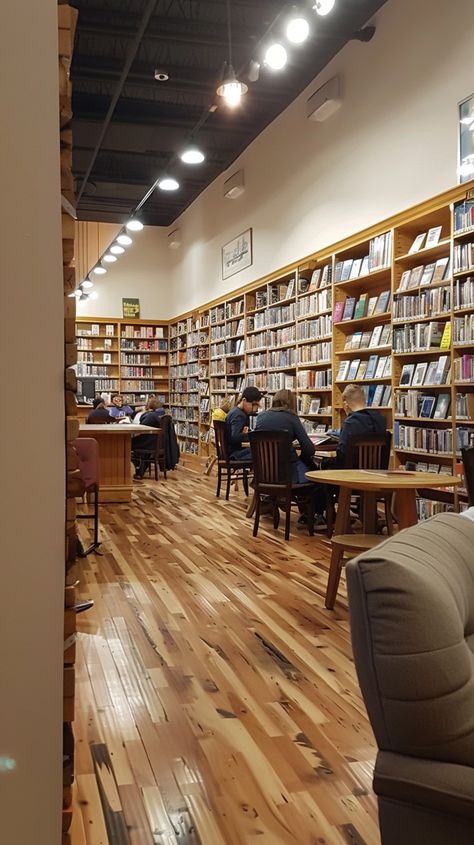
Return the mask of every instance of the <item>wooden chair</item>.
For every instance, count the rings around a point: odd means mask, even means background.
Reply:
[[[314,533],[314,517],[315,505],[314,492],[315,488],[313,483],[292,484],[291,452],[288,431],[267,431],[263,430],[251,432],[249,436],[254,470],[255,504],[253,536],[257,536],[261,510],[261,496],[268,497],[273,507],[273,522],[274,528],[279,528],[279,507],[285,510],[285,540],[289,540],[290,532],[291,502],[305,506],[308,523],[308,530],[311,537]]]
[[[359,435],[349,438],[343,469],[359,469],[374,470],[379,469],[386,470],[389,466],[392,432],[386,432],[382,434],[364,435]],[[335,502],[337,501],[338,489],[330,486],[327,490],[326,518],[328,528],[327,533],[329,538],[333,536],[335,518]],[[387,530],[389,534],[393,534],[393,523],[391,507],[391,494],[383,497]]]
[[[468,496],[468,500],[469,506],[474,506],[474,447],[469,447],[461,449],[462,460],[464,471],[465,484]]]
[[[94,524],[93,543],[81,554],[84,556],[98,549],[100,545],[99,534],[99,448],[97,440],[90,438],[81,437],[74,440],[74,445],[78,458],[79,469],[85,488],[85,494],[93,496],[93,513],[77,513],[77,519],[93,519]]]
[[[218,472],[216,493],[216,497],[220,497],[221,484],[224,476],[226,483],[226,491],[225,500],[229,499],[231,483],[240,479],[242,480],[245,493],[248,497],[248,478],[252,471],[252,461],[248,460],[242,461],[230,459],[226,437],[225,422],[216,420],[213,424],[215,433],[215,441],[217,456],[217,464]]]
[[[159,468],[164,466],[164,476],[166,479],[166,468],[164,462],[164,428],[156,434],[150,431],[150,436],[154,436],[154,445],[147,448],[133,448],[133,439],[132,442],[132,456],[139,461],[139,469],[142,475],[147,471],[150,478],[152,466],[154,467],[154,473],[155,481],[158,481],[159,475]]]

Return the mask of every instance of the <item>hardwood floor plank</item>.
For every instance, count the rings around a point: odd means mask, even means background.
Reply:
[[[79,617],[76,742],[77,782],[87,845],[113,845],[127,841],[134,845],[357,845],[379,845],[376,801],[370,786],[376,747],[360,694],[352,661],[344,578],[334,613],[324,608],[330,546],[324,536],[309,537],[293,523],[290,542],[263,516],[258,538],[252,538],[252,521],[245,518],[247,499],[233,490],[229,502],[215,498],[215,479],[202,476],[196,468],[180,469],[166,481],[137,483],[131,504],[101,506],[102,556],[89,556],[82,569],[82,595],[94,598],[95,608]],[[84,845],[79,825],[71,845]]]

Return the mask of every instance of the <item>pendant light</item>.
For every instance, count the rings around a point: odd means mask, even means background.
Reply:
[[[236,108],[240,103],[241,97],[247,93],[249,87],[244,83],[239,81],[236,76],[233,66],[232,55],[231,20],[231,13],[230,0],[226,0],[227,14],[228,48],[228,60],[224,78],[217,89],[217,94],[223,98],[229,108]]]
[[[319,16],[325,16],[331,12],[335,5],[336,0],[316,0],[313,6],[313,8]]]

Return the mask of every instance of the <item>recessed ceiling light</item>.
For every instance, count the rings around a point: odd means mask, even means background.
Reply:
[[[199,148],[195,146],[190,146],[184,149],[180,155],[182,161],[187,164],[200,164],[205,160],[205,156]]]
[[[173,191],[178,190],[180,186],[178,181],[172,177],[167,176],[160,179],[158,183],[158,187],[162,190],[167,191]]]
[[[287,62],[288,55],[286,50],[282,44],[275,43],[268,48],[265,54],[265,63],[271,70],[280,70],[284,68]]]
[[[93,286],[93,282],[89,280],[91,279],[86,278],[81,284],[81,287],[86,289],[94,287]]]
[[[143,223],[138,219],[136,218],[131,218],[125,225],[125,226],[127,230],[136,232],[141,231],[144,227]]]
[[[308,38],[310,29],[308,21],[302,17],[295,17],[289,21],[286,30],[286,35],[289,41],[295,44],[301,44]]]
[[[133,242],[131,237],[125,233],[121,233],[117,238],[117,243],[123,246],[128,246],[132,244]]]
[[[124,247],[116,244],[115,244],[110,247],[110,252],[115,255],[119,255],[124,253],[125,251]]]
[[[169,80],[169,73],[168,75],[165,71],[158,69],[160,68],[156,68],[154,72],[154,79],[160,82],[165,82]]]

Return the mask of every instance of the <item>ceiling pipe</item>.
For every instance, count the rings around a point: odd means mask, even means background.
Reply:
[[[144,11],[133,41],[130,45],[126,58],[124,66],[112,98],[103,123],[101,131],[88,167],[78,192],[76,202],[78,205],[83,194],[112,118],[117,103],[120,96],[132,64],[135,58],[142,39],[151,17],[157,5],[157,0],[149,0]]]

